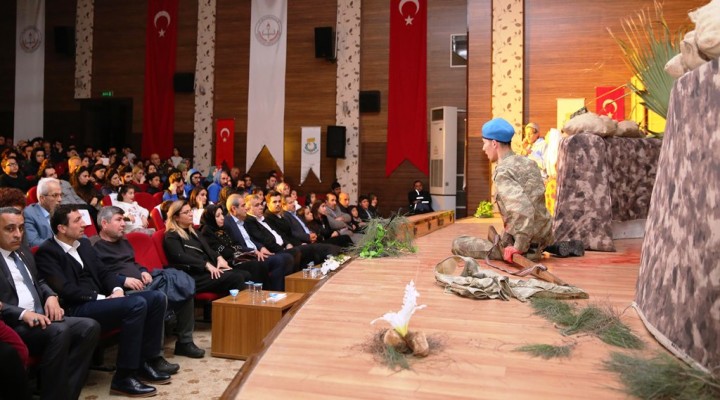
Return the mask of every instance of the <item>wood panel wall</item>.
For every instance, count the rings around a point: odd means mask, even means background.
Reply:
[[[604,2],[560,0],[556,2],[526,2],[525,119],[536,121],[543,130],[554,124],[556,97],[594,97],[595,85],[621,85],[629,75],[605,27],[619,30],[620,19],[652,4],[650,0],[611,0]],[[490,169],[479,137],[482,124],[490,118],[491,56],[491,0],[428,0],[428,108],[445,105],[468,109],[468,212],[480,201],[490,197]],[[335,65],[313,58],[314,26],[335,26],[336,10],[325,2],[311,0],[302,2],[290,2],[288,12],[288,56],[286,84],[285,147],[286,178],[293,186],[299,181],[300,145],[300,127],[310,125],[322,125],[324,138],[327,125],[335,123]],[[362,5],[361,90],[381,90],[382,108],[377,114],[360,114],[361,154],[360,193],[376,192],[381,200],[381,209],[387,213],[405,205],[407,192],[414,179],[428,179],[406,161],[387,179],[384,173],[386,146],[389,13],[387,0],[365,0]],[[103,90],[113,90],[116,97],[132,98],[133,103],[133,147],[139,148],[142,129],[142,105],[144,81],[146,0],[95,0],[93,94],[98,97]],[[245,166],[245,149],[250,3],[245,1],[217,0],[216,88],[215,116],[237,118],[236,164]],[[79,107],[72,97],[74,67],[72,59],[54,53],[52,27],[74,25],[75,0],[54,0],[47,3],[46,86],[45,106],[46,136],[58,135],[67,140],[70,134],[82,129]],[[15,1],[4,1],[0,6],[0,132],[11,135],[14,103],[14,51]],[[178,72],[194,72],[197,0],[180,2],[177,65]],[[191,155],[194,105],[193,94],[176,94],[176,143],[184,154]],[[449,35],[467,30],[469,34],[469,65],[467,70],[449,67]],[[687,12],[703,4],[706,0],[682,0],[665,3],[666,18],[673,29],[687,21]],[[301,191],[326,192],[335,175],[335,161],[322,156],[322,183],[311,175]],[[274,164],[265,150],[250,172],[259,182]]]
[[[426,189],[429,189],[428,177],[407,161],[403,162],[390,177],[385,178],[385,162],[387,151],[387,111],[389,54],[389,9],[387,0],[368,0],[362,2],[361,63],[361,90],[381,90],[381,112],[373,114],[363,113],[360,119],[361,165],[359,192],[363,194],[374,193],[379,197],[381,212],[386,215],[401,208],[407,209],[407,194],[412,188],[413,181],[419,179],[423,181]],[[428,0],[427,59],[427,105],[429,109],[440,106],[453,106],[465,110],[467,93],[466,68],[450,68],[450,35],[467,32],[467,0]],[[428,138],[429,142],[430,119],[428,115]]]

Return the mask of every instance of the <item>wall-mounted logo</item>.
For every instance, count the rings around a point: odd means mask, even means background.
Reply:
[[[312,137],[314,138],[309,138],[307,139],[305,144],[303,147],[303,152],[307,153],[308,154],[313,154],[317,152],[318,152],[318,145],[316,142],[316,138]]]
[[[21,34],[19,39],[19,43],[22,49],[27,53],[31,53],[38,49],[42,41],[42,34],[34,25],[30,25],[23,30]]]
[[[265,15],[259,19],[255,27],[255,37],[262,45],[271,46],[278,42],[282,34],[282,23],[280,19],[273,15]]]

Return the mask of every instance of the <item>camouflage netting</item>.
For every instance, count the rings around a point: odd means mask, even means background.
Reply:
[[[582,133],[565,138],[561,141],[558,160],[557,195],[553,227],[553,231],[556,241],[565,241],[573,239],[582,240],[586,249],[602,251],[616,251],[612,239],[612,220],[621,221],[646,218],[653,186],[657,170],[661,141],[654,139],[620,138],[621,137],[603,138],[594,134]]]
[[[642,253],[635,305],[649,329],[669,349],[693,364],[720,374],[720,96],[720,76],[718,60],[716,59],[678,78],[672,92],[664,141],[659,161],[660,166],[651,201]]]

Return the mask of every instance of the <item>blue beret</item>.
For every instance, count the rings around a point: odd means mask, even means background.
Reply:
[[[515,133],[513,126],[508,122],[502,118],[495,118],[485,123],[482,127],[482,138],[490,140],[495,140],[499,142],[510,143]]]

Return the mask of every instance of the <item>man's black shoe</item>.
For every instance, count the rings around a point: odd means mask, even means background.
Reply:
[[[111,385],[110,392],[112,394],[130,397],[148,397],[155,396],[157,392],[156,388],[145,384],[141,382],[133,376],[128,376],[121,379],[113,378]]]
[[[179,364],[171,363],[162,357],[157,357],[151,360],[148,360],[148,363],[155,371],[167,374],[172,375],[176,374],[179,370],[180,367]]]
[[[148,362],[144,362],[138,372],[138,378],[142,381],[151,383],[156,384],[167,384],[171,382],[171,377],[169,374],[157,371],[151,366],[150,366]]]
[[[188,357],[193,358],[203,358],[206,351],[198,347],[192,341],[187,343],[176,343],[174,354]]]

